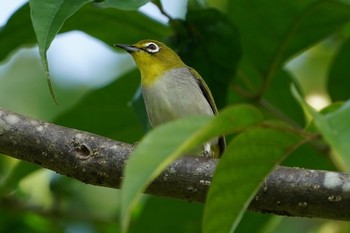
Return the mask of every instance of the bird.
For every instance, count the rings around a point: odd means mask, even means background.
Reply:
[[[128,52],[132,56],[141,74],[141,89],[148,117],[151,126],[155,127],[164,123],[188,116],[193,115],[216,115],[218,112],[214,99],[208,86],[198,72],[184,63],[176,52],[163,43],[155,40],[142,40],[132,45],[126,44],[113,44],[118,47]],[[226,144],[224,136],[220,136],[202,145],[200,154],[210,157],[220,157],[225,150]]]

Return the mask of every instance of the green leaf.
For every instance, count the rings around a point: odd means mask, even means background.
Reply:
[[[37,39],[39,47],[40,54],[44,60],[43,63],[46,70],[47,70],[46,52],[48,49],[52,41],[62,26],[64,22],[84,5],[89,2],[92,2],[92,0],[74,0],[76,1],[62,0],[53,1],[51,0],[29,0],[31,15],[33,26]]]
[[[286,61],[298,53],[304,50],[340,29],[350,21],[350,5],[344,1],[330,1],[316,0],[294,1],[264,0],[260,1],[254,0],[234,0],[229,2],[228,15],[239,29],[242,40],[243,50],[243,57],[240,66],[240,73],[239,77],[242,79],[250,79],[251,90],[256,92],[260,97],[268,87],[270,82],[283,66]]]
[[[350,38],[339,48],[339,52],[334,59],[329,75],[328,79],[328,83],[327,88],[328,86],[329,93],[333,101],[344,101],[350,98],[349,86],[350,86],[349,62],[350,58]]]
[[[210,139],[216,136],[232,132],[237,132],[251,125],[261,121],[262,117],[260,113],[254,108],[248,105],[240,105],[225,109],[224,111],[214,118],[210,116],[193,116],[168,123],[154,129],[144,137],[131,156],[128,161],[124,171],[124,178],[121,190],[121,214],[122,230],[126,232],[131,211],[135,206],[138,201],[141,194],[150,183],[173,161],[193,147]]]
[[[328,112],[324,115],[320,114],[305,102],[305,101],[296,90],[294,87],[292,90],[294,95],[304,108],[313,118],[314,123],[325,140],[331,147],[333,159],[340,169],[350,172],[350,159],[349,155],[350,147],[349,141],[350,135],[349,121],[350,117],[350,100],[344,103],[343,105],[333,112]]]
[[[331,145],[335,158],[343,162],[345,166],[346,171],[350,172],[350,159],[349,155],[350,147],[349,141],[350,135],[349,121],[350,117],[350,101],[346,101],[343,106],[333,113],[329,113],[324,116],[317,114],[316,118],[314,112],[315,123],[318,128],[322,133],[327,142]]]
[[[127,0],[129,1],[121,0],[97,0],[96,3],[96,5],[103,7],[114,7],[118,9],[127,10],[136,10],[143,5],[151,1],[152,0]]]
[[[300,142],[300,138],[292,131],[286,127],[271,124],[264,127],[257,127],[246,130],[235,138],[229,146],[220,160],[215,172],[208,195],[204,212],[203,227],[204,233],[225,233],[234,231],[255,194],[265,178],[279,162],[280,162],[298,146]]]
[[[93,91],[82,98],[80,102],[73,108],[67,111],[57,118],[54,123],[91,132],[98,134],[121,141],[133,143],[143,135],[143,130],[131,108],[128,105],[139,83],[139,71],[134,70],[119,78],[113,83],[103,88]]]
[[[44,69],[47,75],[47,80],[50,92],[55,102],[57,102],[53,90],[49,73],[49,68],[46,53],[52,41],[62,26],[65,20],[71,16],[85,4],[93,0],[77,0],[73,1],[65,0],[59,0],[55,1],[49,0],[29,0],[31,11],[31,17],[39,48],[39,51]]]

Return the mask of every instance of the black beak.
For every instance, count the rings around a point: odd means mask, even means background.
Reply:
[[[130,53],[135,52],[140,50],[140,49],[132,45],[122,44],[114,44],[114,46],[121,48]]]

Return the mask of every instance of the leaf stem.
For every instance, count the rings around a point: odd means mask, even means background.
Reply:
[[[290,118],[285,114],[265,99],[263,98],[261,98],[261,99],[257,101],[257,104],[267,110],[279,119],[280,119],[287,123],[293,127],[297,129],[304,129],[299,124]]]
[[[173,19],[164,9],[164,8],[160,0],[156,0],[152,2],[157,6],[161,13],[169,19],[169,21],[172,21]]]
[[[293,120],[286,115],[277,108],[270,103],[265,99],[260,99],[257,103],[258,105],[274,115],[277,118],[287,123],[294,128],[299,131],[303,134],[308,134],[310,139],[309,142],[313,147],[321,153],[326,155],[329,156],[330,149],[329,146],[319,139],[321,139],[319,134],[312,133],[308,132],[305,131],[303,127]]]

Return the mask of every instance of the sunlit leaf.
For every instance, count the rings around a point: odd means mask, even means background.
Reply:
[[[262,117],[260,113],[254,108],[248,105],[240,105],[226,109],[216,117],[206,116],[193,116],[168,123],[156,128],[146,135],[138,145],[128,161],[124,173],[124,179],[122,185],[121,215],[122,229],[126,231],[128,224],[131,210],[134,208],[142,192],[170,163],[193,147],[210,139],[216,136],[231,132],[236,132],[242,130],[248,126],[261,121]]]
[[[340,107],[337,106],[337,109],[333,112],[328,112],[324,115],[318,112],[306,103],[304,99],[300,95],[293,87],[293,93],[298,100],[304,108],[313,118],[314,123],[317,128],[327,142],[331,147],[333,159],[340,169],[344,169],[350,172],[350,156],[349,158],[350,145],[349,141],[350,135],[349,118],[350,120],[350,99],[346,102]]]

